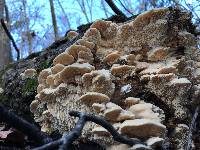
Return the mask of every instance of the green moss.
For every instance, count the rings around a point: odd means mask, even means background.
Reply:
[[[3,92],[1,95],[0,93],[0,104],[3,104],[4,105],[8,103],[9,100],[8,96],[7,98]]]
[[[40,72],[44,69],[49,68],[51,63],[47,60],[46,61],[42,61],[37,68],[37,72],[39,73]]]
[[[22,96],[28,96],[34,94],[36,94],[36,91],[38,83],[36,78],[32,79],[26,79],[26,80],[23,87],[22,88]]]

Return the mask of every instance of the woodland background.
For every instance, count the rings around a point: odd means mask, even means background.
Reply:
[[[110,7],[107,4],[105,0],[41,0],[0,0],[0,19],[4,19],[4,21],[15,41],[17,46],[20,51],[20,59],[24,58],[32,53],[40,51],[49,46],[53,41],[57,40],[65,35],[66,31],[71,30],[76,30],[77,26],[91,22],[97,19],[103,18],[105,19],[113,15],[114,13]],[[193,20],[196,25],[199,26],[200,18],[200,0],[115,0],[113,1],[122,12],[127,16],[131,16],[153,8],[161,7],[176,6],[189,10],[193,13]],[[7,64],[16,60],[16,52],[11,43],[9,39],[1,26],[0,27],[0,70]]]

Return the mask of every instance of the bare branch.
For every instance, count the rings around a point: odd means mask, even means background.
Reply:
[[[69,114],[72,116],[79,117],[81,120],[81,116],[84,116],[86,120],[86,121],[90,121],[102,126],[103,127],[109,131],[113,137],[115,141],[117,141],[121,143],[131,145],[138,144],[142,144],[146,145],[146,144],[141,142],[140,140],[136,139],[131,139],[124,136],[120,135],[114,127],[108,122],[104,119],[104,118],[93,115],[86,113],[74,111],[71,111]]]
[[[21,59],[20,58],[20,51],[17,46],[13,38],[6,25],[3,19],[1,19],[1,24],[5,32],[11,41],[13,45],[13,46],[15,49],[17,53],[17,60]]]
[[[114,3],[112,0],[105,0],[107,3],[111,8],[117,15],[122,16],[125,18],[127,18],[125,14],[120,10],[118,8]]]
[[[126,7],[122,2],[121,0],[119,0],[119,1],[122,6],[129,14],[133,15],[133,13],[127,8]]]
[[[72,130],[70,133],[65,132],[63,136],[61,139],[57,140],[37,148],[33,149],[34,150],[45,150],[54,149],[61,145],[59,150],[69,150],[70,147],[73,142],[74,141],[80,136],[84,126],[87,121],[90,121],[100,125],[109,131],[113,137],[115,141],[117,141],[121,143],[130,145],[131,146],[135,144],[141,144],[146,145],[146,144],[137,139],[131,139],[124,136],[120,135],[114,127],[108,122],[104,119],[104,118],[93,115],[86,113],[76,111],[72,111],[68,113],[70,114],[69,115],[76,117],[79,117],[79,119],[76,125]]]
[[[53,140],[46,134],[47,133],[42,132],[35,126],[31,124],[25,120],[19,117],[13,113],[4,108],[1,104],[0,107],[0,121],[1,121],[8,124],[14,128],[20,131],[26,135],[31,138],[35,141],[41,144],[45,144]]]

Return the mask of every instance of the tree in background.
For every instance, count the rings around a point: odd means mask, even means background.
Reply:
[[[77,26],[94,21],[94,20],[103,18],[107,18],[114,14],[115,14],[105,1],[107,0],[101,0],[97,1],[93,0],[67,0],[69,1],[61,0],[10,0],[6,0],[10,14],[11,21],[8,25],[10,24],[10,30],[13,35],[20,50],[21,54],[21,59],[29,55],[33,52],[36,52],[50,45],[52,42],[65,35],[66,31],[70,29],[76,29]],[[135,15],[149,9],[160,7],[177,6],[192,11],[194,17],[194,21],[199,27],[200,21],[199,16],[200,0],[189,1],[183,0],[123,0],[112,0],[121,11],[128,17]],[[14,58],[16,58],[16,55],[13,49]]]
[[[53,0],[49,0],[51,13],[52,22],[54,31],[55,40],[58,40],[58,30],[56,18],[54,6]]]
[[[0,25],[0,68],[1,70],[4,66],[12,61],[11,50],[11,48],[9,40],[2,27]],[[0,0],[0,19],[5,19],[7,24],[8,27],[9,25],[9,18],[8,11],[5,0]]]

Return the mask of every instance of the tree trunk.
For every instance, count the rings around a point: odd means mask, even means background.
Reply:
[[[1,70],[4,66],[12,61],[11,53],[11,49],[9,41],[9,39],[3,29],[1,25],[0,28],[0,68]],[[4,18],[2,19],[4,19],[5,8],[6,4],[5,5],[5,0],[0,0],[0,19]],[[7,24],[9,24],[8,19],[7,22],[6,20]]]
[[[54,6],[53,0],[49,0],[51,12],[53,26],[55,39],[56,41],[58,38],[58,31],[56,18]]]
[[[24,12],[23,16],[24,14],[25,24],[25,35],[27,39],[28,45],[28,54],[30,55],[32,52],[32,41],[31,32],[29,27],[30,21],[28,17],[27,18],[27,14],[26,10],[27,4],[26,0],[21,1],[23,2],[23,8]]]

